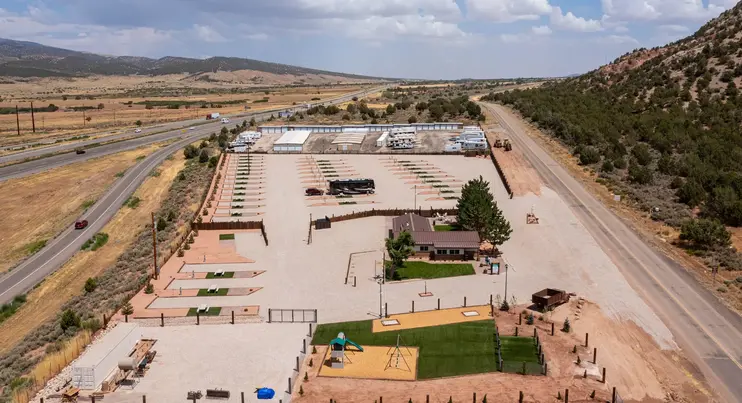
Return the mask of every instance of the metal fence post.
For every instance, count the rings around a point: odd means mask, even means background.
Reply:
[[[616,387],[613,387],[612,390],[612,397],[611,401],[612,403],[616,403],[617,394]]]
[[[241,392],[241,403],[245,403],[245,396],[244,392]]]
[[[271,323],[271,311],[272,311],[270,307],[268,310],[268,323]]]
[[[606,369],[604,366],[602,373],[602,378],[601,382],[604,383],[606,382]]]
[[[235,322],[235,314],[233,309],[231,312],[231,324],[234,324]]]
[[[594,364],[598,363],[596,362],[597,354],[597,348],[594,348],[593,355],[593,364]]]
[[[440,298],[438,298],[437,301],[437,310],[440,310]]]
[[[554,332],[555,326],[553,322],[551,324],[551,335],[554,336]]]
[[[569,389],[565,389],[565,394],[564,401],[565,403],[569,403]]]
[[[196,318],[197,320],[196,324],[199,325],[200,325],[200,315],[197,310],[196,314]]]
[[[291,379],[289,376],[288,381],[288,393],[291,393],[292,391]]]
[[[467,307],[467,298],[468,297],[464,296],[464,302],[463,307]]]
[[[519,391],[519,398],[518,402],[521,403],[523,403],[524,395],[522,391]]]
[[[473,398],[472,402],[474,403],[478,403],[476,401],[476,392],[473,392]]]
[[[299,372],[299,364],[300,366],[299,361],[300,361],[298,355],[296,358],[296,366],[295,371]]]
[[[161,327],[164,327],[164,313],[161,313]]]
[[[585,347],[587,348],[589,344],[588,345],[589,337],[589,333],[586,333],[585,336]]]
[[[306,354],[306,347],[307,349],[306,343],[306,339],[303,339],[302,342],[303,345],[302,350],[302,354]]]
[[[412,311],[410,312],[414,313],[415,311],[415,302],[413,299],[412,304]]]
[[[142,403],[146,403],[146,395],[143,395],[142,398]],[[43,403],[43,401],[41,402]]]

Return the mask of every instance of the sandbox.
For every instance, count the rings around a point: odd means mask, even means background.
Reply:
[[[337,377],[388,380],[400,380],[413,381],[417,379],[418,348],[402,346],[397,349],[393,346],[363,346],[364,352],[349,349],[345,350],[346,358],[343,369],[331,368],[329,364],[331,350],[327,348],[318,376],[325,377]]]
[[[479,321],[491,318],[491,307],[487,305],[476,306],[446,309],[402,314],[391,315],[387,318],[373,320],[372,329],[374,333],[427,327],[443,325],[466,322]]]

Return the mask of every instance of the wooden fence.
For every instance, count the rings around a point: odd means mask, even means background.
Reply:
[[[496,158],[493,151],[492,153],[491,151],[490,156],[492,161],[495,166],[499,176],[500,176],[502,182],[508,194],[511,199],[513,198],[513,193],[511,189],[510,185],[507,179],[501,166]]]
[[[436,214],[454,216],[458,215],[458,209],[424,209],[420,208],[418,209],[375,209],[336,216],[327,217],[330,222],[338,222],[362,218],[377,216],[400,216],[409,213],[413,213],[428,218],[435,217]],[[313,220],[315,227],[318,220]]]
[[[247,221],[225,222],[202,222],[200,223],[196,222],[192,223],[192,228],[199,230],[239,230],[260,229],[264,232],[263,221]]]

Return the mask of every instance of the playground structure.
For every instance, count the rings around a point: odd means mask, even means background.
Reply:
[[[341,332],[337,337],[331,341],[324,356],[324,364],[320,369],[318,376],[323,377],[337,377],[363,379],[394,380],[404,380],[413,381],[417,379],[418,356],[418,348],[404,346],[400,336],[397,337],[397,344],[393,346],[370,346],[362,347],[351,341]]]
[[[345,361],[352,362],[346,353],[346,346],[350,345],[360,352],[364,351],[363,347],[346,338],[345,333],[340,332],[337,337],[330,342],[329,349],[331,353],[329,362],[331,368],[342,369],[345,367]],[[353,350],[349,350],[353,355]]]

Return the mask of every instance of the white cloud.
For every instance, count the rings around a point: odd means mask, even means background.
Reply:
[[[665,25],[661,25],[657,27],[657,29],[663,32],[668,33],[685,33],[689,32],[689,28],[683,25],[669,24]]]
[[[339,28],[338,32],[343,32],[352,37],[372,41],[396,40],[401,37],[422,39],[426,38],[438,40],[463,38],[469,35],[459,28],[457,24],[440,21],[432,16],[410,15],[397,18],[373,16],[359,21],[336,20],[330,25]]]
[[[205,42],[211,43],[226,42],[227,40],[221,34],[211,27],[206,25],[194,24],[193,27],[197,37],[201,40]]]
[[[601,37],[595,39],[595,42],[599,43],[610,44],[633,44],[637,45],[640,43],[636,39],[630,36],[626,35],[609,35]]]
[[[738,0],[708,0],[708,4],[704,5],[704,0],[601,0],[604,14],[620,20],[643,21],[655,21],[691,20],[698,21],[707,20],[715,17],[725,10],[735,5]]]
[[[549,35],[553,32],[549,26],[543,25],[545,26],[536,26],[532,27],[532,33],[535,35]]]
[[[577,32],[594,32],[603,30],[600,21],[575,16],[570,10],[566,14],[562,14],[562,11],[560,7],[553,7],[550,17],[550,21],[553,26],[558,29]]]
[[[468,17],[471,19],[487,20],[495,22],[511,22],[521,20],[538,20],[540,16],[548,14],[552,8],[547,0],[467,0]]]

